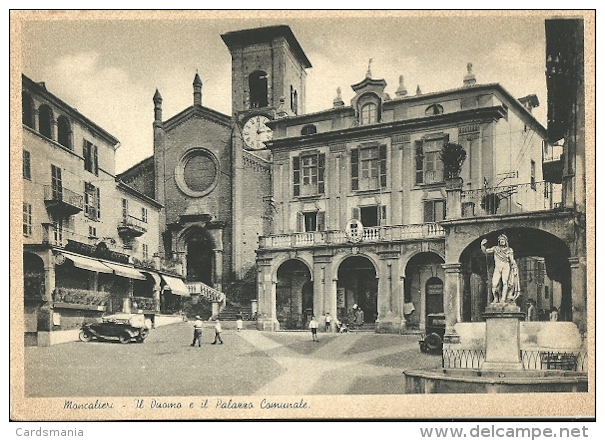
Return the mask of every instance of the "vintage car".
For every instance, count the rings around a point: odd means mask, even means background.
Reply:
[[[149,334],[149,325],[143,314],[116,313],[102,317],[102,322],[85,324],[82,327],[79,336],[80,340],[86,342],[96,339],[100,341],[111,340],[117,340],[121,343],[125,344],[134,341],[141,344]]]
[[[421,351],[427,353],[441,351],[443,346],[443,337],[445,333],[445,316],[442,312],[438,314],[428,314],[425,329],[425,333],[421,335],[419,343]]]

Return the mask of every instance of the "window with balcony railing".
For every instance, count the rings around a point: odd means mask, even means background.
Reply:
[[[85,183],[85,195],[84,200],[85,210],[85,216],[92,220],[100,220],[101,216],[100,201],[100,188],[96,187],[90,183]]]

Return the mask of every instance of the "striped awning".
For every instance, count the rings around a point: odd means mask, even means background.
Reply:
[[[172,294],[181,296],[186,297],[190,297],[189,291],[187,287],[182,280],[175,277],[173,277],[162,274],[161,277],[165,284],[165,289],[169,289],[172,293]]]
[[[64,257],[72,262],[74,266],[83,269],[95,272],[113,274],[113,270],[98,260],[92,258],[79,255],[71,253],[64,251],[60,252]]]
[[[104,261],[103,264],[107,266],[112,270],[115,275],[127,278],[141,280],[146,280],[146,278],[140,271],[135,268]]]

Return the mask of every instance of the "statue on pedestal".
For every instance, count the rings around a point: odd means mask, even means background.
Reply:
[[[495,266],[492,278],[492,292],[493,298],[492,305],[499,305],[514,304],[520,293],[518,270],[514,257],[513,249],[508,246],[508,239],[506,235],[502,234],[498,237],[498,245],[486,249],[487,239],[481,240],[481,249],[484,254],[493,254]]]

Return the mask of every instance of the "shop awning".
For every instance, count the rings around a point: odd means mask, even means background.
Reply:
[[[187,287],[182,280],[174,277],[167,276],[162,274],[161,276],[164,281],[166,285],[165,289],[171,289],[172,294],[181,296],[185,297],[189,297],[190,295],[189,291]]]
[[[109,262],[103,262],[103,264],[109,267],[113,272],[115,274],[122,277],[141,280],[146,280],[146,278],[141,272],[134,268]]]
[[[65,258],[69,260],[73,263],[75,267],[91,271],[103,273],[113,273],[113,270],[99,261],[91,258],[78,255],[62,251],[61,254],[63,254]]]
[[[156,285],[158,290],[161,285],[161,278],[159,274],[151,271],[140,271],[144,274],[147,274],[152,277],[155,282]]]

